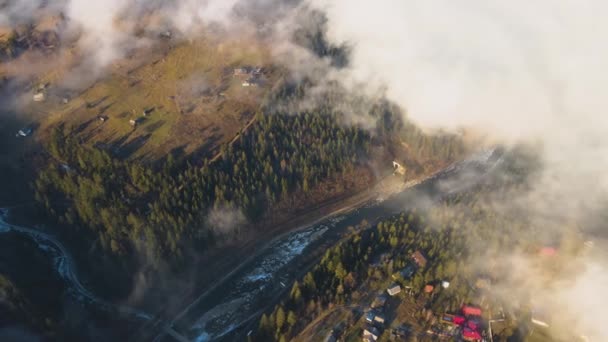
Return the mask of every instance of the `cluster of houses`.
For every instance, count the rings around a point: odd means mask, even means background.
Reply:
[[[366,327],[363,332],[363,341],[368,342],[377,340],[385,326],[386,319],[384,313],[384,309],[389,296],[392,297],[397,295],[403,291],[401,285],[395,283],[386,288],[386,294],[383,294],[376,297],[365,317],[366,323]],[[393,275],[394,279],[402,278],[405,280],[410,280],[417,271],[427,266],[427,259],[420,251],[416,251],[411,256],[411,262],[406,265],[402,270]],[[397,334],[399,331],[395,331]]]
[[[427,260],[423,254],[419,251],[415,251],[411,256],[411,262],[406,265],[403,269],[392,275],[392,279],[396,280],[400,278],[404,280],[410,280],[415,274],[418,271],[425,268],[427,264]],[[387,290],[389,295],[393,296],[401,292],[401,287],[397,284],[392,284]],[[432,285],[428,285],[425,288],[425,292],[429,291],[429,289],[431,293],[434,288]],[[409,290],[409,286],[405,288]]]
[[[257,67],[246,66],[234,69],[233,76],[242,79],[241,85],[244,87],[255,87],[260,85],[262,81],[263,69],[262,67]]]
[[[366,342],[376,341],[381,334],[385,326],[386,319],[384,314],[384,310],[388,297],[384,294],[380,294],[382,295],[377,296],[371,305],[370,309],[365,316],[366,326],[363,332],[363,341]]]
[[[464,305],[459,314],[444,314],[441,319],[441,322],[448,326],[449,328],[443,331],[433,332],[438,335],[449,336],[460,336],[462,340],[472,342],[480,342],[484,340],[483,333],[483,321],[481,317],[482,311],[479,307],[468,305]]]

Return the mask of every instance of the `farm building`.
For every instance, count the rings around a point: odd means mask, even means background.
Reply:
[[[424,288],[424,293],[429,294],[433,292],[434,290],[434,286],[430,284],[427,284]]]

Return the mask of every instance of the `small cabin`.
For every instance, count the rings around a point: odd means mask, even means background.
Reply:
[[[33,130],[29,126],[18,131],[16,135],[17,137],[22,136],[20,137],[25,137],[30,136]]]
[[[46,97],[44,93],[43,92],[39,92],[35,94],[34,93],[33,98],[34,102],[41,102],[45,101]]]
[[[387,289],[387,293],[391,296],[394,296],[400,293],[401,292],[401,288],[400,285],[394,284],[396,285],[393,285]]]

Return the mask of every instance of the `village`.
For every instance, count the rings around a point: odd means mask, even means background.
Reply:
[[[368,299],[372,303],[356,309],[361,311],[358,319],[351,328],[345,329],[343,324],[336,327],[325,337],[325,342],[350,341],[359,340],[364,342],[385,341],[404,341],[434,339],[465,341],[486,341],[487,331],[487,324],[482,317],[482,309],[473,305],[463,305],[460,312],[438,316],[425,307],[430,296],[450,287],[450,281],[443,280],[425,285],[420,296],[416,296],[412,288],[411,281],[416,273],[427,267],[428,260],[421,251],[415,251],[411,256],[407,265],[393,274],[388,286]],[[388,255],[381,255],[373,266],[379,267],[385,263],[390,262]],[[419,317],[428,324],[420,325],[415,317]]]
[[[349,323],[341,322],[337,323],[333,322],[334,326],[325,337],[325,342],[352,341],[374,342],[379,341],[416,341],[437,340],[478,342],[495,341],[494,336],[506,327],[507,317],[502,307],[493,308],[488,306],[486,294],[492,284],[492,278],[481,276],[467,285],[479,295],[479,303],[465,303],[457,310],[453,312],[433,311],[429,306],[431,299],[449,288],[451,284],[449,280],[438,280],[425,284],[420,294],[416,295],[411,282],[415,275],[427,267],[428,261],[422,252],[418,250],[411,254],[408,264],[393,274],[389,285],[366,299],[368,305],[352,306],[355,319]],[[551,319],[546,310],[535,307],[530,310],[529,322],[533,329],[528,333],[532,340],[540,334],[545,337],[551,325]],[[552,247],[542,247],[538,253],[539,257],[550,258],[558,252]],[[378,267],[391,261],[388,255],[381,255],[373,266]]]

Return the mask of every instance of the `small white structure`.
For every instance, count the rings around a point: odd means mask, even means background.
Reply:
[[[399,285],[395,284],[396,285],[393,285],[387,289],[387,293],[391,296],[394,296],[401,292],[401,287]]]
[[[402,166],[402,165],[395,161],[393,161],[393,165],[394,173],[399,173],[397,174],[405,175],[406,171],[405,167]]]
[[[441,286],[445,289],[449,288],[450,284],[450,282],[446,281],[442,281]]]
[[[384,317],[380,315],[376,315],[374,318],[374,321],[382,325],[384,325],[385,321],[385,318]]]
[[[18,137],[25,137],[29,136],[32,132],[32,128],[26,127],[28,128],[24,128],[18,131],[16,135]]]
[[[33,99],[36,102],[41,102],[45,101],[46,97],[44,93],[43,92],[39,92],[34,94]]]

